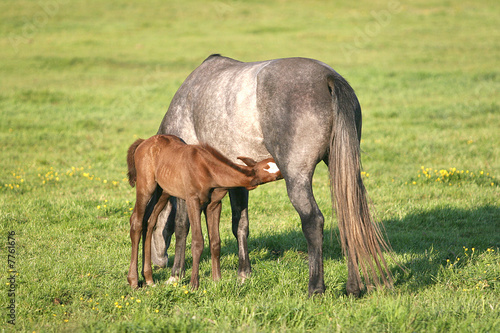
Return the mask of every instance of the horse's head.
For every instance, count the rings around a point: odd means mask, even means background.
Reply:
[[[248,190],[255,189],[258,185],[278,180],[283,178],[283,177],[273,158],[270,158],[257,162],[250,158],[246,157],[237,157],[242,161],[254,171],[254,178],[251,183],[251,186],[247,187]]]

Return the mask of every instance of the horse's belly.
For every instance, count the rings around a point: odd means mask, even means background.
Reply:
[[[231,72],[219,75],[216,80],[212,80],[206,90],[194,104],[193,113],[194,127],[198,141],[208,143],[232,160],[239,163],[236,157],[241,156],[251,157],[256,160],[261,160],[271,156],[265,147],[256,100],[256,73],[258,68],[249,68],[245,71]]]

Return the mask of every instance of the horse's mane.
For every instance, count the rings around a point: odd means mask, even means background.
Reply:
[[[211,54],[210,56],[206,58],[203,62],[205,62],[213,58],[218,57],[222,57],[222,55],[220,54]]]
[[[229,166],[238,171],[243,173],[248,176],[250,176],[252,172],[248,169],[242,167],[242,166],[235,163],[230,160],[216,149],[208,144],[206,143],[202,143],[201,142],[200,147],[204,149],[221,162]]]

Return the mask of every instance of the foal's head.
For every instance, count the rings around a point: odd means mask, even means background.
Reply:
[[[278,180],[283,178],[283,177],[273,158],[270,158],[257,162],[250,158],[246,157],[237,157],[242,161],[254,171],[254,178],[251,183],[250,187],[246,188],[250,190],[256,188],[258,185]]]

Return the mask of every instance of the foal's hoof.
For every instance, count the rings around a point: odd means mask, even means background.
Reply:
[[[137,283],[133,284],[129,284],[131,289],[134,290],[136,290],[142,287],[141,284]]]
[[[128,278],[127,280],[132,290],[133,289],[137,289],[139,288],[138,281],[133,280]]]

